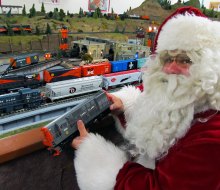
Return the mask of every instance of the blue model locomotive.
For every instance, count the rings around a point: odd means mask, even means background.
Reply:
[[[1,95],[0,96],[0,113],[8,113],[25,108],[26,109],[31,109],[37,107],[42,104],[43,100],[40,90],[36,89],[24,88],[20,89],[19,88],[18,92]]]
[[[107,97],[105,92],[104,91],[100,91],[92,97],[84,101],[83,103],[76,106],[69,111],[42,128],[41,130],[43,131],[45,138],[44,142],[43,140],[44,145],[48,146],[50,150],[54,152],[54,155],[59,155],[59,154],[62,149],[62,148],[66,141],[72,137],[73,133],[77,131],[77,122],[78,120],[82,120],[85,124],[86,125],[90,123],[95,119],[104,115],[109,112],[110,102]]]
[[[20,68],[31,64],[35,64],[39,62],[39,54],[37,53],[28,53],[30,54],[26,54],[13,57],[10,59],[11,67],[14,69]]]

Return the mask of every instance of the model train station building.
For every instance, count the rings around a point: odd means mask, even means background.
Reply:
[[[149,47],[138,44],[129,43],[116,41],[108,39],[102,39],[94,37],[86,37],[86,38],[82,40],[72,41],[71,43],[71,47],[72,47],[77,44],[80,48],[80,52],[83,52],[85,49],[93,58],[94,59],[101,59],[111,51],[114,52],[114,60],[123,60],[128,59],[141,58],[148,57],[150,53],[150,49]]]

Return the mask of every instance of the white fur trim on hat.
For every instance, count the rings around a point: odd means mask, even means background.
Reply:
[[[96,135],[91,133],[85,139],[82,143],[79,148],[76,152],[76,157],[74,161],[76,172],[78,184],[81,190],[113,190],[116,182],[116,178],[119,171],[123,166],[127,160],[125,153],[118,148],[113,144],[111,142],[107,142],[104,138],[99,135]]]
[[[184,15],[179,15],[174,17],[167,21],[167,22],[162,28],[159,34],[158,38],[158,42],[156,52],[158,53],[165,50],[173,50],[178,49],[186,51],[190,51],[192,50],[196,51],[205,48],[220,48],[220,22],[214,22],[206,18],[188,14]]]

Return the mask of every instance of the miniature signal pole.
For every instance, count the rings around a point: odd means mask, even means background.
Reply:
[[[155,36],[157,32],[157,27],[153,25],[151,25],[148,27],[147,34],[148,32],[148,37],[147,46],[150,47],[151,53],[153,51],[154,41]]]
[[[68,30],[66,26],[63,26],[60,31],[61,33],[61,42],[59,48],[60,46],[60,50],[64,51],[68,49]]]

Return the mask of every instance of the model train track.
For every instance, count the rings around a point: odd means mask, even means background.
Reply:
[[[90,93],[78,96],[76,96],[66,99],[62,99],[58,101],[47,103],[43,104],[37,108],[29,109],[23,109],[15,111],[11,113],[1,114],[1,117],[0,118],[2,119],[14,116],[19,114],[23,114],[31,111],[42,109],[55,106],[58,105],[66,104],[66,103],[70,102],[74,102],[74,101],[76,102],[87,99],[88,98],[94,95],[97,91],[93,92],[90,92]],[[122,88],[120,87],[119,87],[112,89],[108,90],[109,93],[115,92],[119,90],[120,89]]]
[[[38,73],[41,71],[49,68],[60,64],[64,62],[65,62],[65,60],[59,59],[51,59],[53,60],[40,62],[39,63],[31,65],[25,66],[24,67],[12,70],[11,71],[9,66],[8,69],[7,69],[2,73],[0,74],[3,75],[8,74],[8,73],[12,74],[21,75],[25,75],[29,74]]]

